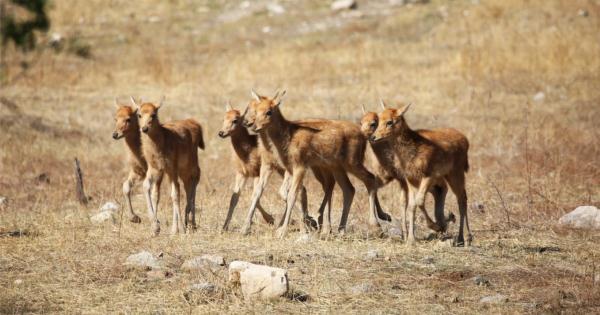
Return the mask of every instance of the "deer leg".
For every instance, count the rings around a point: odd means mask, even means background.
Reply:
[[[278,228],[276,232],[276,236],[281,239],[285,236],[290,220],[292,212],[293,207],[296,200],[297,194],[300,189],[306,170],[304,167],[297,167],[292,170],[292,182],[290,190],[289,189],[286,204],[285,219],[282,226]]]
[[[336,169],[333,173],[335,180],[338,184],[342,190],[343,198],[343,206],[342,213],[338,230],[339,234],[344,234],[346,230],[347,221],[350,209],[355,193],[355,189],[350,181],[346,172],[342,169]],[[329,216],[329,214],[326,215]]]
[[[467,240],[466,245],[470,246],[473,238],[471,232],[468,222],[467,211],[467,196],[465,186],[465,179],[464,174],[461,170],[460,172],[456,172],[446,177],[446,181],[447,181],[456,197],[459,209],[459,232],[457,237],[455,240],[455,246],[461,246],[465,245],[464,234],[464,227],[466,224],[467,230]]]
[[[139,177],[138,175],[133,172],[130,172],[127,179],[123,184],[122,190],[126,200],[127,206],[128,204],[129,214],[129,221],[135,223],[140,223],[141,221],[140,217],[136,214],[135,213],[132,206],[131,197],[131,189],[134,184]]]
[[[445,204],[445,200],[447,195],[448,188],[445,182],[441,183],[438,183],[432,187],[430,191],[434,198],[434,214],[436,223],[440,228],[440,232],[445,233],[448,227],[448,222],[454,221],[454,216],[451,212],[448,217],[449,218],[445,218],[444,213]]]
[[[189,221],[191,222],[192,230],[196,230],[196,222],[195,218],[196,210],[196,201],[197,187],[199,183],[200,177],[200,172],[198,175],[194,177],[192,184],[190,203],[190,208],[188,214],[190,216]]]
[[[433,223],[427,214],[425,207],[425,196],[430,187],[431,178],[429,177],[422,178],[418,187],[414,187],[412,184],[408,183],[409,191],[411,191],[410,196],[413,196],[412,201],[412,206],[409,200],[410,209],[409,216],[410,220],[409,225],[409,238],[408,236],[409,243],[415,243],[415,216],[417,206],[425,215],[426,219],[428,219],[428,224]]]
[[[158,216],[158,212],[160,200],[160,190],[163,178],[163,172],[159,173],[157,177],[154,185],[152,189],[152,199],[154,203],[153,204],[153,208],[157,216]]]
[[[375,201],[376,192],[380,185],[381,184],[374,175],[367,170],[361,163],[350,170],[350,172],[361,180],[365,185],[369,194],[369,225],[374,228],[379,228],[379,222],[377,221],[377,217]]]
[[[392,220],[390,215],[383,210],[380,204],[378,197],[377,192],[375,192],[375,205],[378,219],[389,222]]]
[[[283,173],[283,180],[281,186],[279,190],[279,193],[284,202],[284,210],[280,213],[279,218],[277,222],[277,227],[278,227],[282,226],[285,219],[285,208],[287,207],[287,203],[288,193],[290,188],[291,182],[291,176],[289,172],[285,171]]]
[[[249,234],[252,222],[252,220],[255,210],[270,176],[272,172],[272,166],[264,164],[261,165],[259,181],[257,185],[254,188],[251,205],[250,205],[244,226],[242,227],[241,234],[245,235]]]
[[[160,223],[157,217],[157,213],[154,207],[153,203],[152,192],[153,188],[157,183],[158,178],[161,177],[161,173],[158,171],[149,168],[146,175],[143,185],[147,202],[148,209],[148,213],[152,226],[152,230],[155,236],[160,233]]]
[[[184,188],[186,196],[185,218],[184,223],[186,230],[192,232],[196,230],[195,215],[195,197],[196,189],[198,181],[197,176],[193,176],[192,178],[188,178],[184,183]]]
[[[233,214],[235,208],[239,200],[240,194],[241,194],[241,190],[244,186],[246,181],[246,177],[245,177],[240,173],[236,173],[235,183],[233,188],[233,192],[230,199],[228,212],[227,213],[226,219],[222,228],[223,231],[227,231]]]
[[[331,232],[331,202],[335,181],[333,175],[327,171],[313,169],[313,172],[318,181],[321,183],[324,194],[322,202],[319,209],[318,225],[321,231],[321,235],[329,235]]]
[[[408,230],[407,211],[408,205],[407,203],[409,198],[408,195],[408,188],[407,183],[405,179],[399,179],[400,193],[400,198],[399,198],[401,210],[401,224],[403,239],[406,241],[408,237]]]
[[[171,195],[173,211],[173,219],[171,231],[171,234],[175,235],[179,232],[185,232],[185,228],[183,220],[184,220],[185,212],[180,207],[180,202],[179,197],[180,193],[180,189],[178,180],[176,176],[170,177],[171,185]]]
[[[273,216],[266,211],[262,206],[259,201],[257,204],[257,209],[259,212],[263,221],[264,222],[268,224],[274,224],[274,220]],[[254,181],[253,185],[255,186],[259,184],[259,178],[255,178]]]

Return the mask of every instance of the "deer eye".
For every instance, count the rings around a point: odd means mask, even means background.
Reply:
[[[238,120],[236,119],[235,118],[232,122],[233,124],[237,124]]]
[[[388,120],[386,124],[389,128],[390,127],[393,125],[393,121],[391,120],[389,122]]]
[[[131,119],[129,118],[128,117],[125,121],[126,123],[130,123]]]
[[[270,110],[266,112],[266,114],[267,116],[271,116],[272,114],[272,110]]]
[[[141,118],[143,116],[141,114],[137,114],[138,118]]]
[[[154,112],[151,116],[153,119],[156,118],[157,114],[155,113]]]
[[[375,128],[377,127],[377,122],[372,122],[370,125],[370,127],[374,129]]]

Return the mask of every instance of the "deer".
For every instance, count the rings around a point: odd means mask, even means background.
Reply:
[[[404,117],[411,104],[406,105],[398,109],[394,108],[388,108],[382,103],[383,111],[378,114],[379,125],[370,137],[370,142],[376,145],[382,142],[387,142],[397,158],[397,165],[404,175],[408,190],[408,206],[403,209],[403,222],[408,224],[407,233],[407,244],[415,244],[414,224],[416,207],[425,212],[425,195],[436,182],[445,181],[455,195],[457,200],[459,211],[459,228],[458,235],[455,239],[455,246],[465,246],[464,229],[466,225],[467,233],[466,246],[470,246],[473,239],[469,225],[467,213],[467,198],[465,173],[469,171],[468,154],[469,142],[465,135],[455,129],[449,128],[417,132],[409,127]]]
[[[283,115],[280,109],[285,91],[278,93],[272,98],[260,95],[252,89],[251,93],[253,98],[248,107],[245,119],[245,125],[257,133],[272,148],[273,156],[284,166],[291,176],[291,183],[286,200],[286,206],[284,222],[277,228],[276,237],[281,238],[285,237],[298,190],[308,169],[321,170],[333,175],[335,180],[341,188],[343,193],[343,209],[338,230],[341,234],[345,233],[347,221],[355,190],[348,177],[348,173],[352,174],[360,179],[365,185],[369,194],[369,226],[379,229],[374,198],[376,189],[381,185],[375,176],[363,166],[366,141],[360,130],[359,126],[352,122],[333,120],[289,121]],[[330,206],[326,206],[323,226],[330,226]],[[331,198],[330,194],[325,190],[326,198]]]
[[[142,153],[147,162],[148,167],[143,184],[149,213],[152,221],[152,228],[154,235],[158,235],[160,231],[160,223],[157,216],[157,210],[152,199],[158,200],[160,193],[160,184],[165,173],[171,185],[171,196],[173,211],[173,218],[171,230],[171,234],[185,233],[187,227],[192,231],[196,229],[195,214],[195,205],[196,189],[200,179],[201,172],[198,162],[198,148],[205,149],[201,124],[192,119],[181,120],[165,124],[161,123],[158,116],[159,109],[164,105],[164,95],[158,106],[149,102],[143,102],[137,103],[132,96],[131,101],[137,109],[137,113],[141,135]],[[179,201],[180,191],[179,180],[183,183],[186,196],[186,208],[181,212]]]
[[[128,105],[120,105],[115,97],[114,104],[116,109],[115,118],[115,128],[112,134],[113,140],[125,139],[124,143],[127,154],[128,174],[127,179],[123,182],[122,189],[129,211],[129,221],[135,223],[141,223],[140,217],[134,212],[131,201],[131,190],[136,182],[140,182],[144,179],[147,169],[147,164],[145,159],[142,154],[139,124],[137,114],[137,110]]]
[[[400,188],[400,203],[403,210],[407,205],[407,193],[408,189],[405,178],[399,166],[393,149],[388,142],[380,142],[378,143],[369,143],[370,149],[367,149],[366,158],[370,170],[379,178],[383,185],[386,185],[392,181],[398,181]],[[448,218],[444,218],[444,209],[445,199],[448,189],[445,181],[439,180],[430,187],[429,192],[434,196],[435,222],[431,219],[426,211],[422,212],[426,221],[427,226],[432,230],[439,233],[446,233],[448,222],[455,222],[455,218],[453,213],[449,214]],[[379,122],[377,113],[366,110],[364,105],[361,105],[362,115],[359,124],[364,137],[368,140],[373,134],[377,128]],[[376,193],[375,201],[378,213],[384,213],[380,205],[378,198]],[[429,131],[425,130],[417,130],[417,133],[427,136]],[[404,225],[402,231],[406,234],[406,226]],[[383,100],[380,100],[380,104],[384,105]]]

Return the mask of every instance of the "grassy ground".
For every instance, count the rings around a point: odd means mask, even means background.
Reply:
[[[0,90],[0,195],[9,198],[0,210],[0,313],[107,313],[301,312],[412,313],[591,313],[600,311],[599,234],[567,231],[554,227],[559,216],[579,205],[600,205],[600,134],[595,123],[600,120],[600,37],[600,6],[594,1],[458,1],[436,1],[408,6],[392,6],[386,1],[360,1],[358,12],[333,13],[324,1],[284,1],[285,14],[271,15],[260,0],[245,8],[232,1],[176,1],[150,2],[61,0],[51,2],[52,31],[71,39],[72,48],[90,46],[90,59],[44,49],[24,57],[8,49],[9,72]],[[469,209],[475,240],[471,248],[451,248],[436,240],[419,242],[415,247],[406,247],[401,240],[366,237],[367,196],[364,187],[354,180],[357,193],[350,217],[350,233],[346,236],[298,243],[296,231],[283,240],[273,239],[271,227],[256,223],[253,234],[244,238],[237,233],[249,202],[250,189],[245,190],[233,222],[233,232],[219,234],[234,177],[222,163],[229,155],[229,142],[216,137],[226,100],[241,108],[248,100],[251,86],[266,94],[280,87],[289,90],[283,113],[292,118],[319,117],[358,120],[362,103],[375,111],[377,98],[414,103],[407,121],[416,128],[453,126],[470,138]],[[199,230],[194,235],[150,237],[147,219],[140,226],[125,221],[112,225],[92,225],[88,219],[105,201],[123,202],[120,186],[125,176],[123,145],[111,139],[114,96],[124,100],[131,94],[156,101],[163,93],[167,98],[162,120],[196,117],[204,126],[207,150],[200,153],[203,174],[198,191]],[[242,259],[288,268],[293,290],[309,295],[306,301],[283,299],[259,304],[245,303],[238,290],[226,285],[225,269],[210,273],[191,273],[178,268],[182,260],[205,253],[223,254],[227,261]],[[142,271],[122,266],[127,256],[142,250],[165,254],[172,276],[157,280]],[[87,193],[94,199],[86,208],[74,202],[73,157],[81,159]],[[274,192],[281,179],[274,177],[262,202],[270,212],[279,212],[283,205]],[[398,187],[391,185],[381,191],[383,206],[397,216]],[[214,297],[188,292],[189,284],[208,281],[220,286]],[[315,210],[321,198],[318,185],[308,177],[310,209]],[[167,193],[163,191],[160,218],[166,232],[170,218]],[[479,298],[497,294],[508,296],[508,303],[482,304]],[[134,208],[145,219],[144,198],[134,195]],[[455,198],[449,194],[446,209],[457,214]],[[340,194],[336,188],[334,218],[339,218]],[[5,232],[26,229],[25,237],[8,237]],[[490,285],[475,285],[474,276],[486,277]],[[20,61],[30,62],[30,68],[21,76]],[[352,291],[357,284],[370,288],[361,294]],[[378,251],[378,258],[367,259],[368,251]]]

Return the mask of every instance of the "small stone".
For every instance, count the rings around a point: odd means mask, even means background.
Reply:
[[[297,243],[307,243],[311,242],[312,238],[310,234],[306,233],[304,233],[298,237],[295,241]]]
[[[222,256],[214,255],[203,255],[201,256],[195,257],[187,260],[182,264],[181,268],[187,270],[197,270],[207,268],[214,270],[218,269],[220,267],[225,265],[225,261]]]
[[[473,281],[476,285],[481,286],[490,286],[490,284],[489,280],[480,275],[476,275],[478,276],[473,277]]]
[[[8,199],[6,197],[0,196],[0,207],[6,206],[8,203]]]
[[[375,289],[374,285],[370,283],[361,283],[350,288],[350,292],[355,295],[363,294],[366,293],[374,291]]]
[[[402,6],[406,4],[406,0],[389,0],[389,4],[392,6]]]
[[[281,5],[278,3],[275,2],[267,4],[267,8],[268,12],[272,15],[280,15],[285,13],[285,8]]]
[[[479,302],[482,303],[497,304],[504,303],[508,302],[508,297],[504,296],[506,295],[497,294],[497,295],[482,297]]]
[[[331,5],[331,9],[335,11],[352,9],[356,9],[357,7],[357,2],[354,0],[336,0],[338,1],[334,1]]]
[[[168,271],[164,270],[160,270],[155,269],[148,271],[146,274],[149,279],[159,280],[171,277],[172,275],[172,273]]]
[[[111,201],[105,203],[100,207],[99,212],[107,211],[111,211],[116,212],[119,210],[119,206],[115,203]]]
[[[595,274],[594,281],[596,283],[600,283],[600,274],[596,275]]]
[[[475,202],[471,204],[471,209],[475,211],[482,212],[484,212],[485,208],[484,204],[479,202]]]
[[[91,222],[95,224],[101,224],[105,222],[115,223],[116,219],[113,211],[102,211],[90,217]]]
[[[270,33],[271,31],[271,27],[269,26],[265,26],[260,30],[264,33]]]
[[[594,206],[579,206],[573,211],[562,216],[558,221],[559,225],[566,227],[580,229],[600,229],[600,210]]]
[[[448,248],[453,247],[453,240],[452,238],[449,238],[445,239],[440,239],[440,241],[436,242],[434,246],[437,248]]]
[[[229,282],[233,284],[240,284],[242,293],[246,300],[265,299],[271,299],[283,296],[288,292],[289,288],[287,273],[286,269],[277,268],[264,265],[258,265],[243,261],[232,261],[229,266]]]
[[[189,290],[192,291],[196,291],[208,294],[210,293],[214,293],[216,290],[216,286],[213,284],[206,282],[202,282],[204,283],[197,283],[190,285]]]
[[[143,251],[136,254],[130,255],[126,260],[125,265],[137,267],[143,267],[155,269],[159,269],[163,267],[163,264],[148,251]]]
[[[452,303],[456,303],[460,302],[460,299],[458,295],[453,295],[455,296],[451,296],[449,299],[449,302]]]
[[[379,251],[378,251],[374,249],[370,249],[365,256],[365,259],[368,260],[373,260],[378,258],[382,256]]]
[[[540,91],[540,92],[537,93],[533,96],[533,100],[536,102],[542,102],[545,98],[545,93]]]
[[[577,14],[579,14],[577,15],[583,17],[587,17],[589,16],[589,12],[587,10],[583,9],[579,9]]]
[[[403,237],[402,229],[399,227],[390,227],[387,232],[388,232],[389,237],[393,239],[402,239]]]
[[[428,256],[423,258],[423,263],[426,264],[433,264],[434,262],[434,258],[430,256]]]
[[[14,284],[17,285],[21,285],[23,282],[23,280],[21,279],[16,279],[15,281],[14,279]]]

